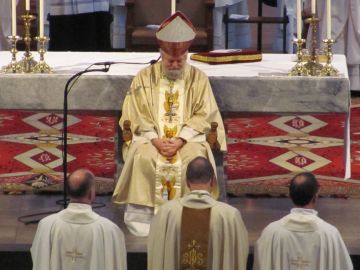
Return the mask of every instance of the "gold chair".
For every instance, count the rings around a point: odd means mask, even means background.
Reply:
[[[157,41],[155,35],[157,28],[154,26],[159,25],[164,20],[171,15],[171,1],[167,0],[127,0],[126,3],[127,12],[126,29],[126,48],[131,51],[157,51],[158,49]],[[213,39],[213,16],[214,0],[177,0],[176,10],[183,12],[192,22],[196,29],[196,37],[190,49],[192,51],[206,51],[212,49]]]

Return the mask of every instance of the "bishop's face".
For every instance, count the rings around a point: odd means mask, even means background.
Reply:
[[[169,54],[162,50],[161,49],[162,66],[164,74],[167,78],[171,80],[175,80],[181,77],[183,73],[186,64],[187,56],[187,52],[181,55],[173,55]]]

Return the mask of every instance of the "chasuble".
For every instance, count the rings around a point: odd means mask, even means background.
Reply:
[[[185,184],[185,172],[188,164],[194,157],[201,156],[208,158],[216,169],[214,159],[210,148],[206,140],[206,134],[210,128],[211,122],[218,122],[218,139],[222,151],[226,150],[224,126],[207,76],[200,70],[186,63],[182,78],[174,80],[169,80],[163,75],[161,63],[157,63],[140,71],[133,81],[124,101],[120,123],[122,129],[125,120],[131,120],[131,129],[134,135],[133,140],[126,151],[125,163],[113,195],[113,201],[120,204],[124,203],[141,205],[156,208],[164,202],[181,196],[187,192],[187,188]],[[175,138],[177,137],[183,138],[187,142],[178,152],[176,156],[169,160],[160,155],[155,147],[151,144],[151,139],[158,138]],[[217,190],[213,190],[215,195]]]
[[[117,225],[93,212],[90,205],[74,203],[70,203],[68,208],[56,214],[51,215],[41,220],[38,227],[31,249],[31,253],[34,270],[78,270],[82,269],[91,270],[127,270],[125,242],[124,235]]]
[[[293,208],[290,214],[277,221],[270,224],[265,228],[256,244],[255,250],[254,269],[259,270],[286,270],[290,269],[323,270],[352,270],[353,268],[349,254],[340,234],[336,228],[318,217],[316,211],[311,209]]]
[[[201,190],[194,190],[183,197],[169,202],[160,207],[151,224],[148,242],[148,270],[180,270],[182,265],[189,263],[189,257],[197,258],[197,261],[192,260],[192,264],[188,265],[188,269],[237,270],[246,270],[247,259],[249,250],[248,235],[240,213],[236,208],[221,202],[215,201],[207,191]],[[210,217],[208,229],[204,228],[198,234],[202,233],[208,235],[208,241],[202,241],[198,242],[192,241],[186,246],[188,250],[184,250],[184,245],[182,235],[188,236],[188,232],[183,232],[192,230],[196,231],[195,227],[201,226],[202,221],[197,218],[196,223],[190,228],[181,226],[184,224],[191,224],[191,222],[184,222],[183,211],[186,209],[203,210],[210,209],[210,215],[204,214],[205,219],[202,223],[208,222],[206,218]],[[207,249],[206,256],[199,254],[199,250],[203,250]],[[202,263],[206,263],[207,268],[201,268]],[[205,258],[207,258],[205,262],[201,261]]]

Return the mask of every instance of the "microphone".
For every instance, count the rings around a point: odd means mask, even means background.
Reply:
[[[97,62],[92,64],[93,66],[104,65],[108,65],[106,66],[115,64],[119,64],[122,62],[109,61],[105,61],[107,62]]]
[[[156,59],[154,59],[149,62],[150,64],[151,65],[156,64],[161,58],[161,56],[160,56]]]
[[[110,66],[114,64],[135,64],[144,65],[148,64],[152,65],[156,63],[160,60],[161,56],[160,55],[157,59],[153,59],[148,62],[134,62],[116,61],[111,61],[97,62],[92,64],[91,66]]]

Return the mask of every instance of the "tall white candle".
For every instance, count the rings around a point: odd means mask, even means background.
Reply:
[[[297,11],[296,9],[297,13],[296,12],[297,20],[297,39],[299,40],[301,39],[302,23],[301,8],[302,0],[297,0]]]
[[[44,4],[43,0],[39,0],[39,36],[42,37],[44,36]]]
[[[11,4],[12,10],[12,36],[16,36],[16,20],[17,22],[16,13],[16,0],[12,0]]]
[[[316,0],[311,0],[311,14],[316,14]]]
[[[26,3],[25,7],[26,11],[30,11],[30,0],[26,0],[25,5]]]
[[[171,0],[171,14],[174,14],[176,10],[176,2],[175,1],[177,0]]]
[[[327,0],[327,10],[326,8],[327,14],[327,39],[331,39],[331,0]]]

